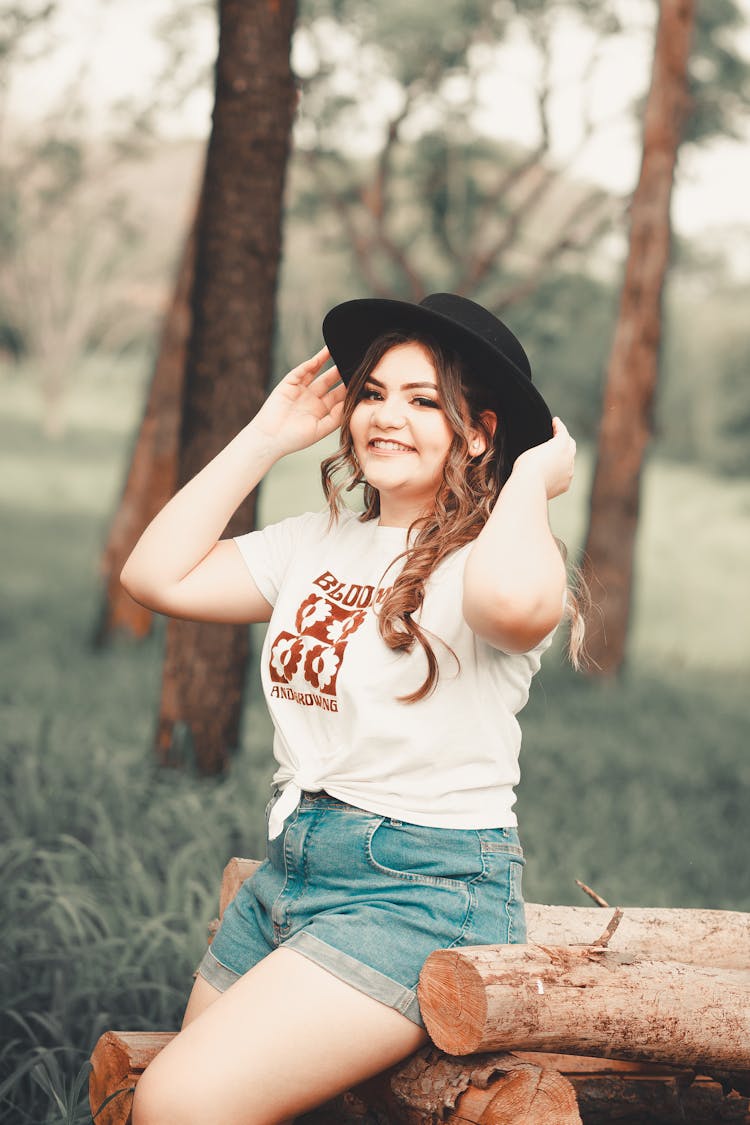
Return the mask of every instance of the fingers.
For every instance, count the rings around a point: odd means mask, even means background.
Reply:
[[[343,412],[343,400],[339,400],[331,404],[326,413],[318,422],[318,438],[326,437],[341,425]]]
[[[327,390],[327,392],[322,396],[325,401],[337,402],[341,401],[342,403],[346,396],[347,391],[346,387],[340,380]]]
[[[322,397],[330,392],[334,388],[341,387],[345,394],[345,388],[343,384],[337,367],[334,365],[326,371],[319,375],[311,384],[311,388]]]
[[[320,369],[330,355],[328,348],[324,347],[320,352],[301,364],[287,375],[285,381],[294,386],[311,392],[325,402],[332,391],[337,392],[334,401],[344,397],[346,391],[336,364],[321,374]]]
[[[570,434],[565,425],[559,417],[556,416],[552,419],[553,433],[554,438],[567,438],[571,445],[573,453],[575,453],[576,447],[576,443]]]
[[[291,370],[288,374],[286,378],[291,381],[302,385],[311,383],[327,359],[331,357],[328,347],[324,346],[320,351]]]

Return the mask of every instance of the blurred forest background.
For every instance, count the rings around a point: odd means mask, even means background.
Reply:
[[[205,164],[208,117],[192,135],[180,113],[212,102],[217,20],[213,3],[163,3],[148,24],[153,74],[105,107],[85,83],[98,46],[93,38],[51,103],[45,77],[77,40],[66,2],[0,4],[0,507],[3,516],[1,873],[0,1115],[9,1122],[86,1122],[87,1054],[103,1029],[176,1027],[215,906],[221,867],[231,855],[261,855],[272,740],[255,663],[261,632],[253,628],[237,744],[217,777],[200,777],[190,739],[176,722],[157,762],[154,746],[166,629],[163,619],[118,628],[108,613],[105,548],[121,499],[176,282],[187,262]],[[270,382],[320,347],[321,316],[338,300],[371,293],[415,300],[440,289],[463,291],[505,317],[527,346],[539,388],[579,442],[579,466],[573,491],[550,506],[553,525],[575,560],[584,538],[605,378],[620,294],[657,11],[655,3],[606,0],[378,0],[304,0],[298,8],[291,55],[298,97],[283,200],[283,233]],[[546,659],[526,711],[518,808],[527,858],[525,893],[530,901],[583,903],[576,877],[618,904],[699,906],[750,910],[746,817],[750,518],[750,227],[687,216],[673,234],[653,428],[643,475],[627,658],[617,677],[578,676],[565,666],[559,645]],[[698,5],[689,69],[690,101],[676,178],[696,176],[721,141],[749,139],[750,10],[730,0]],[[277,465],[259,496],[261,522],[320,505],[318,449]],[[608,95],[622,80],[623,60],[638,59],[643,79],[623,101]],[[632,171],[629,183],[594,176],[587,151]],[[737,145],[732,173],[748,187],[748,158]],[[524,107],[534,126],[525,142],[511,126]],[[501,82],[510,74],[525,91],[516,105]],[[238,396],[233,433],[250,416]]]

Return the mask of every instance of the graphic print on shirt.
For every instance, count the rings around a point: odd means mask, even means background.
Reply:
[[[331,572],[326,571],[312,581],[313,589],[302,601],[295,613],[294,632],[283,630],[275,637],[270,647],[269,672],[273,685],[294,685],[294,689],[274,686],[270,694],[310,706],[318,705],[335,712],[336,683],[349,640],[365,621],[369,607],[382,601],[389,590],[366,585],[340,582]]]

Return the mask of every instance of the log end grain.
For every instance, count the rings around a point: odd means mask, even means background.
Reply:
[[[506,1074],[496,1086],[493,1098],[480,1117],[480,1125],[505,1125],[509,1122],[522,1122],[527,1125],[582,1125],[576,1094],[572,1084],[562,1075],[554,1070],[523,1066]]]
[[[419,978],[418,993],[421,1011],[428,1033],[435,1045],[448,1054],[467,1054],[478,1050],[481,1042],[480,1030],[485,1026],[487,1014],[487,1001],[484,981],[474,965],[453,950],[437,950],[428,957]]]
[[[129,1118],[132,1101],[132,1087],[129,1052],[119,1033],[109,1030],[103,1034],[98,1041],[91,1057],[91,1070],[89,1078],[89,1099],[92,1116],[96,1115],[96,1121],[105,1125],[125,1125]]]
[[[127,1125],[130,1119],[133,1091],[139,1077],[152,1060],[175,1035],[171,1032],[131,1032],[107,1031],[99,1038],[91,1057],[91,1070],[89,1080],[89,1098],[92,1115],[96,1115],[97,1125]]]

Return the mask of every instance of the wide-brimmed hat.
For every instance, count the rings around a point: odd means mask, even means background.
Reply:
[[[523,347],[507,325],[474,301],[455,294],[437,293],[426,297],[418,304],[396,300],[375,298],[354,299],[335,306],[325,316],[322,328],[323,336],[343,381],[346,385],[361,363],[371,343],[383,334],[393,331],[430,337],[451,347],[466,363],[469,376],[480,382],[487,393],[488,407],[497,410],[506,438],[506,449],[510,467],[520,453],[549,439],[553,436],[551,415],[546,403],[532,382],[530,363]]]

